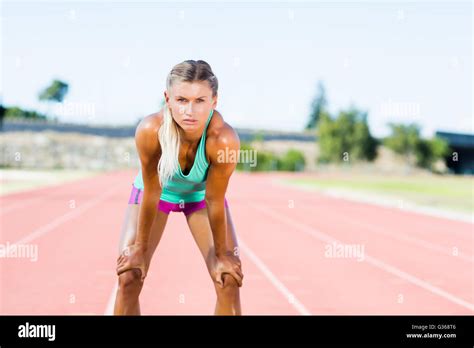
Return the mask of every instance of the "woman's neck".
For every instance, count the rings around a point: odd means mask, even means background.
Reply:
[[[189,133],[184,132],[182,128],[179,129],[180,137],[180,142],[184,145],[191,145],[195,144],[200,141],[202,134],[203,130],[202,129],[199,133],[198,131],[191,133],[187,132]]]

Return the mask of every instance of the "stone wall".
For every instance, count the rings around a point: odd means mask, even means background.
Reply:
[[[0,160],[0,166],[15,168],[35,168],[39,169],[54,168],[86,169],[99,170],[109,170],[131,168],[139,168],[139,161],[133,137],[125,138],[115,138],[75,133],[61,133],[49,131],[39,132],[27,132],[23,131],[0,133],[0,144],[1,151]]]
[[[69,169],[95,170],[138,169],[140,165],[133,137],[113,137],[74,133],[70,133],[50,131],[34,132],[23,131],[19,132],[0,132],[0,167],[48,169],[60,168]],[[359,162],[340,165],[322,165],[315,162],[320,151],[317,142],[286,140],[272,140],[270,141],[254,141],[250,143],[256,150],[269,151],[281,156],[290,148],[299,150],[304,154],[306,161],[305,171],[325,171],[342,167],[347,169],[371,172],[409,174],[423,170],[407,165],[403,157],[382,146],[378,147],[378,155],[375,161],[370,163]],[[446,168],[442,163],[438,163],[438,172],[446,172]]]

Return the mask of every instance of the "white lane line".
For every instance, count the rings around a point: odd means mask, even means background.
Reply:
[[[313,315],[296,297],[271,271],[259,257],[239,238],[239,249],[245,253],[249,258],[257,267],[264,275],[275,287],[293,306],[300,314],[305,315]]]
[[[465,253],[458,251],[456,255],[454,255],[454,244],[452,249],[448,247],[426,241],[426,240],[410,236],[400,232],[394,233],[388,232],[380,228],[375,228],[372,224],[367,224],[354,218],[350,218],[346,216],[339,216],[336,218],[346,221],[351,224],[378,234],[385,235],[397,240],[404,241],[424,248],[430,250],[438,252],[444,254],[453,258],[463,260],[469,262],[474,263],[474,256],[469,255]],[[309,206],[305,205],[298,208],[303,209],[307,211],[313,211]],[[463,245],[459,244],[456,249],[460,249]]]
[[[118,190],[123,185],[121,184],[106,191],[100,195],[80,206],[72,211],[62,215],[56,219],[45,225],[35,230],[34,231],[18,241],[8,246],[11,248],[16,245],[25,244],[30,242],[35,239],[40,237],[53,230],[62,224],[79,216],[91,208],[95,206],[100,203]],[[118,286],[117,282],[114,286],[113,290],[108,302],[105,314],[112,314],[115,301],[115,296]]]
[[[0,215],[6,214],[17,209],[24,208],[28,206],[37,202],[37,201],[45,199],[45,196],[41,196],[33,198],[27,199],[22,199],[21,201],[6,207],[3,207],[4,203],[9,199],[8,195],[4,195],[0,197]],[[32,191],[40,190],[55,189],[60,189],[61,185],[72,184],[76,184],[78,181],[73,181],[71,182],[66,182],[38,187],[36,188],[32,188]],[[87,189],[87,185],[91,185],[89,181],[87,181],[79,184],[82,185],[75,188],[74,187],[74,191],[81,192],[85,189]],[[56,193],[46,196],[49,198],[54,197]],[[27,192],[28,191],[23,191],[19,193]]]
[[[264,263],[261,259],[257,257],[255,253],[239,238],[239,247],[241,251],[243,251],[264,275],[276,288],[289,302],[300,314],[305,315],[312,315],[311,313],[281,281],[276,277]],[[117,290],[118,290],[118,282],[115,282],[114,286],[111,293],[105,310],[103,315],[113,315],[114,308]]]
[[[386,235],[392,238],[411,243],[415,245],[420,246],[426,249],[436,251],[451,257],[455,259],[461,259],[469,262],[474,263],[474,256],[469,255],[458,251],[456,256],[453,252],[455,250],[433,243],[429,242],[423,239],[412,237],[402,233],[393,233],[387,232],[383,230],[375,228],[372,225],[363,223],[355,219],[344,217],[342,219],[347,221],[352,224],[374,232],[375,233]],[[456,249],[460,249],[463,245],[459,245]]]
[[[9,245],[11,249],[14,245],[25,244],[53,230],[57,227],[64,223],[77,217],[82,214],[89,209],[100,203],[114,193],[120,188],[122,184],[120,184],[113,188],[108,190],[102,194],[80,206],[72,211],[65,214],[59,217],[46,225],[42,226],[18,241],[14,243]],[[106,315],[114,313],[113,311],[115,300],[115,296],[118,286],[117,282],[114,286],[112,293],[109,299],[105,313]]]
[[[35,203],[41,199],[43,197],[40,197],[36,198],[30,199],[25,202],[25,200],[22,200],[22,201],[15,204],[13,204],[4,208],[2,207],[1,207],[0,212],[1,215],[3,215],[9,212],[20,208],[24,208]],[[3,205],[2,203],[0,206],[4,206]]]
[[[25,244],[30,242],[40,237],[53,230],[64,223],[76,218],[82,214],[86,211],[92,208],[106,199],[111,195],[117,191],[121,185],[117,185],[117,186],[113,188],[108,190],[100,195],[74,209],[70,212],[66,213],[47,224],[40,227],[24,237],[14,243],[9,245],[9,249],[21,244]]]
[[[118,282],[117,280],[114,284],[114,286],[110,295],[109,298],[106,308],[104,312],[104,315],[113,315],[114,311],[114,307],[115,303],[116,295],[118,288]]]
[[[289,302],[300,314],[305,315],[312,315],[311,313],[296,297],[271,271],[260,258],[258,258],[254,252],[239,238],[239,249],[245,253],[249,258],[257,267],[264,275],[275,287]],[[103,315],[113,315],[113,313],[116,295],[118,288],[118,282],[115,282],[114,286],[111,293],[105,310]]]
[[[409,282],[458,305],[468,309],[474,312],[474,304],[466,301],[458,297],[416,277],[382,261],[365,253],[364,256],[366,262],[374,266]],[[248,204],[266,214],[271,216],[275,219],[285,223],[308,234],[313,237],[329,244],[336,242],[337,243],[344,244],[344,243],[303,223],[298,222],[276,213],[270,209],[261,205],[249,202]]]

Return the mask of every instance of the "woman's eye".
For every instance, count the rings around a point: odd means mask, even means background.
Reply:
[[[200,103],[204,101],[202,99],[198,99],[197,102]]]
[[[184,100],[185,99],[181,98],[177,100],[180,102],[183,102]]]

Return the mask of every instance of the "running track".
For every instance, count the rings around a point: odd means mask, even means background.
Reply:
[[[335,198],[278,184],[274,179],[288,174],[258,174],[236,173],[231,181],[227,197],[240,242],[242,266],[245,277],[241,295],[243,314],[289,314],[474,314],[474,244],[472,224]],[[37,245],[39,258],[35,263],[27,258],[0,258],[0,314],[109,314],[113,303],[117,249],[124,212],[136,170],[110,173],[65,184],[0,197],[0,243]],[[213,314],[215,299],[214,289],[200,254],[187,227],[184,215],[172,212],[162,239],[153,258],[141,297],[142,314]],[[364,246],[364,259],[327,257],[324,252],[333,242]]]

